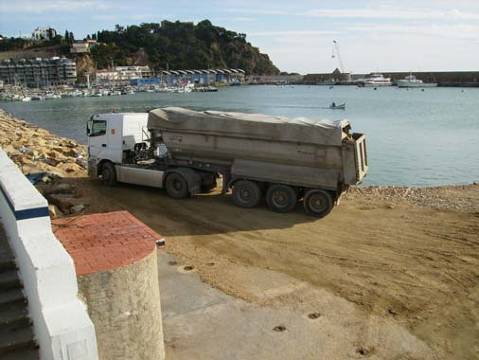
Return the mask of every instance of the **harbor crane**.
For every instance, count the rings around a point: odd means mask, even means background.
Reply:
[[[339,69],[343,74],[346,72],[344,66],[340,53],[339,45],[338,44],[336,40],[333,40],[332,54],[331,58],[337,58],[338,60],[339,65]]]

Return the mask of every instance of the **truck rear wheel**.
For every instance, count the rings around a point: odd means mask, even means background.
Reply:
[[[272,210],[276,212],[285,213],[290,211],[294,209],[296,205],[297,201],[297,192],[291,186],[279,184],[272,184],[268,189],[266,196],[266,200],[268,207]]]
[[[240,180],[234,183],[232,193],[233,201],[237,206],[245,208],[252,208],[258,205],[261,199],[262,193],[259,185],[255,182],[247,180]]]
[[[304,197],[304,207],[307,214],[320,218],[325,216],[330,213],[334,205],[333,199],[331,195],[327,192],[323,190],[317,189],[312,189],[307,191]]]
[[[110,162],[105,162],[102,166],[102,170],[101,172],[103,185],[104,184],[108,186],[112,186],[116,185],[117,181],[116,180],[116,171],[114,165]]]
[[[165,183],[165,188],[168,195],[173,198],[177,199],[181,199],[189,197],[188,183],[182,175],[178,173],[172,173],[167,176]]]

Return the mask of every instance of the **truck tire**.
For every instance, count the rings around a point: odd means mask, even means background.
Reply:
[[[178,199],[183,199],[188,197],[189,193],[188,184],[185,178],[179,173],[173,172],[168,175],[165,181],[165,188],[168,195],[173,198]]]
[[[268,189],[266,195],[266,201],[269,208],[275,212],[284,213],[288,212],[294,209],[296,205],[298,196],[296,190],[292,187],[287,185],[277,184],[272,184]]]
[[[102,166],[102,170],[101,172],[103,185],[112,186],[116,185],[117,182],[116,177],[116,171],[114,165],[110,162],[105,162]]]
[[[247,180],[240,180],[234,183],[232,193],[233,201],[237,206],[245,208],[251,208],[256,207],[259,203],[261,199],[262,193],[259,185],[255,182]]]
[[[316,217],[321,218],[329,214],[332,209],[334,205],[333,199],[330,193],[326,191],[318,189],[311,189],[306,192],[304,198],[304,208],[307,214]]]

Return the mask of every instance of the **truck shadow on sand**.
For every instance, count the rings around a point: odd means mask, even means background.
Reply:
[[[216,191],[208,194],[200,194],[188,199],[178,200],[170,198],[164,190],[128,184],[119,184],[113,187],[106,187],[98,181],[85,178],[64,179],[64,182],[75,184],[81,197],[87,206],[87,213],[103,212],[118,210],[127,210],[164,236],[180,236],[218,234],[239,231],[264,230],[271,229],[286,229],[298,224],[319,221],[324,221],[305,214],[301,203],[298,203],[294,210],[286,214],[276,213],[268,209],[264,201],[258,207],[251,209],[239,208],[233,204],[230,193],[222,194]]]

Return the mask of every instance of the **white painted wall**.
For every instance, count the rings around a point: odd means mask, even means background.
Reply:
[[[53,234],[49,215],[18,220],[22,216],[17,212],[48,207],[46,200],[26,178],[0,148],[0,218],[15,256],[28,301],[30,315],[33,321],[35,337],[39,346],[41,360],[98,360],[95,330],[84,303],[79,300],[77,281],[73,260]]]

